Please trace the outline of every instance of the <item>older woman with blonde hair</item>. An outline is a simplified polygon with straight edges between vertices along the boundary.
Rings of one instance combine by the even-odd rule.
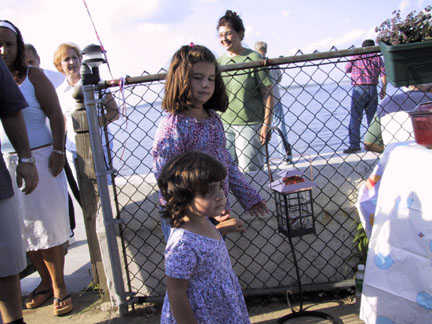
[[[76,109],[76,101],[72,96],[74,87],[80,84],[81,50],[75,43],[61,43],[55,51],[53,62],[58,71],[64,74],[66,78],[62,84],[57,88],[57,92],[66,123],[66,144],[67,158],[70,165],[76,165],[75,161],[77,157],[75,139],[75,133],[73,127],[72,114]],[[103,107],[105,110],[104,116],[99,115],[99,125],[102,127],[107,127],[108,137],[111,145],[113,137],[107,125],[112,122],[119,119],[118,107],[111,93],[107,92],[103,97]],[[104,149],[105,158],[107,159],[107,155],[105,141],[105,136],[102,136],[102,142]],[[75,179],[76,179],[76,169],[73,167]]]

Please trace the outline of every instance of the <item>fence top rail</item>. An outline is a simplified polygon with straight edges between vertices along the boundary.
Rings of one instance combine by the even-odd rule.
[[[370,47],[365,47],[341,50],[322,52],[318,52],[310,54],[295,55],[291,56],[274,58],[267,58],[262,60],[252,61],[242,63],[232,64],[221,66],[221,72],[224,72],[252,68],[274,66],[283,64],[303,62],[344,57],[349,56],[365,54],[376,53],[380,52],[380,46],[372,46]],[[160,81],[165,79],[167,73],[160,73],[134,77],[127,77],[123,79],[118,79],[102,81],[97,86],[98,89],[105,89],[111,87],[117,87],[123,85],[130,85],[148,82]]]

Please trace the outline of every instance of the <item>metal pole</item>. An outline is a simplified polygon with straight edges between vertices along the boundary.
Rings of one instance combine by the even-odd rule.
[[[91,147],[93,155],[96,178],[101,205],[108,247],[108,251],[111,267],[107,267],[107,280],[114,283],[114,291],[112,299],[118,307],[121,316],[127,314],[127,304],[125,298],[125,291],[117,242],[115,226],[119,222],[113,219],[113,215],[111,207],[107,178],[108,173],[105,168],[102,144],[99,130],[100,130],[97,113],[97,100],[95,100],[95,85],[91,84],[82,86],[85,108],[87,114]],[[110,295],[111,290],[109,289]]]

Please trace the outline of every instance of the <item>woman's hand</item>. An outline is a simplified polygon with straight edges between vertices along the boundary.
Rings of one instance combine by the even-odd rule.
[[[264,200],[263,200],[258,203],[252,206],[248,211],[252,216],[256,217],[261,216],[265,216],[269,211]]]
[[[65,163],[65,155],[57,153],[53,151],[50,156],[49,159],[49,164],[48,166],[50,171],[53,176],[54,177],[55,177],[60,174],[64,167]]]
[[[267,138],[267,136],[271,136],[268,133],[269,126],[265,124],[263,124],[260,130],[260,141],[263,146],[266,142]]]
[[[27,195],[34,191],[34,190],[37,186],[39,180],[37,170],[35,166],[31,164],[21,163],[20,162],[17,166],[16,171],[16,179],[18,188],[19,188]],[[23,183],[24,181],[25,186],[26,187],[22,188]]]
[[[227,235],[225,234],[236,232],[243,233],[247,230],[243,227],[244,223],[242,220],[235,218],[229,218],[224,220],[220,221],[220,223],[216,225],[216,227],[220,232],[222,236]]]

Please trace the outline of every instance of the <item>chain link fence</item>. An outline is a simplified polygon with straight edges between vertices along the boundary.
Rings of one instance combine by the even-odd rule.
[[[311,234],[293,239],[303,284],[312,288],[336,285],[350,286],[360,257],[353,242],[358,222],[358,218],[355,206],[359,187],[371,172],[380,157],[377,153],[365,151],[347,155],[342,152],[348,145],[348,128],[350,112],[352,87],[349,76],[344,71],[350,55],[372,52],[380,55],[378,46],[367,49],[351,49],[338,51],[334,48],[329,52],[304,55],[300,51],[294,56],[222,67],[223,71],[248,68],[261,69],[277,69],[281,71],[280,96],[274,99],[281,103],[283,120],[287,124],[289,142],[292,149],[292,164],[283,163],[284,152],[280,151],[280,138],[274,133],[269,145],[270,169],[275,179],[280,171],[293,168],[303,171],[306,179],[313,180],[318,186],[313,189],[316,235]],[[162,114],[161,103],[163,96],[164,74],[150,75],[145,74],[134,83],[110,90],[119,101],[122,118],[110,125],[112,139],[111,160],[106,164],[115,170],[112,180],[112,204],[115,217],[121,220],[118,236],[126,289],[135,302],[146,300],[161,301],[164,295],[164,252],[165,244],[160,225],[158,207],[158,190],[152,170],[152,143]],[[291,251],[284,235],[278,233],[274,202],[269,185],[269,176],[267,167],[263,165],[260,171],[244,174],[248,182],[258,190],[267,203],[270,213],[264,217],[253,217],[244,211],[234,196],[230,196],[233,216],[240,218],[246,223],[246,234],[227,234],[226,241],[234,268],[246,295],[282,292],[288,287],[296,283],[296,279]],[[394,94],[401,91],[388,85],[387,94]],[[365,119],[361,127],[362,136],[367,132]]]

